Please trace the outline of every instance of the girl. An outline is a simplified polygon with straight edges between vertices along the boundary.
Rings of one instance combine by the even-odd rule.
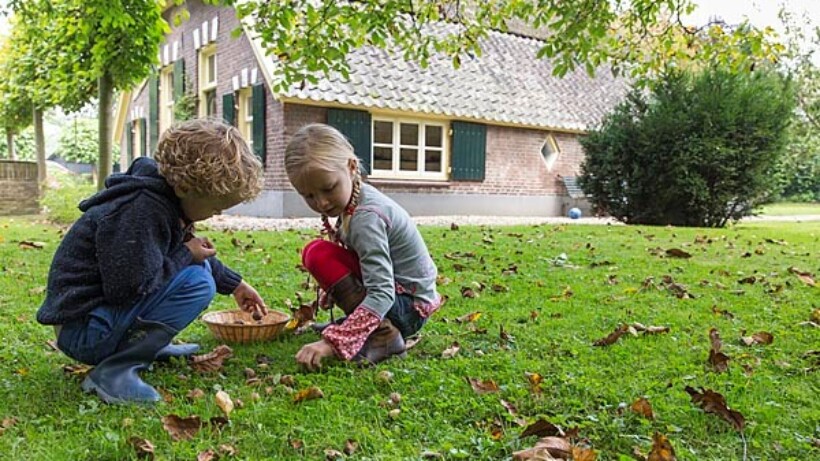
[[[419,331],[431,314],[441,306],[442,299],[436,290],[437,271],[423,240],[407,212],[392,200],[368,184],[362,183],[358,160],[351,145],[339,131],[325,124],[312,124],[304,127],[295,134],[285,150],[285,168],[290,181],[309,207],[320,214],[331,241],[316,240],[309,243],[302,252],[302,262],[328,296],[345,312],[346,317],[321,330],[322,340],[303,346],[295,359],[312,370],[320,366],[322,358],[335,355],[341,359],[377,363],[394,355],[404,356],[405,339]],[[337,218],[334,226],[330,225],[329,218]]]

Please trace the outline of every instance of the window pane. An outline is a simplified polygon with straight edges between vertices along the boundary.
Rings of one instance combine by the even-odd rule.
[[[402,145],[418,145],[418,138],[419,126],[416,124],[411,124],[401,123],[400,128],[401,132],[400,137]]]
[[[431,150],[425,150],[425,172],[442,172],[441,151]]]
[[[253,120],[253,108],[252,110],[253,104],[253,99],[252,94],[250,94],[246,97],[245,104],[245,120],[249,122]]]
[[[207,83],[211,83],[216,81],[216,56],[217,55],[213,54],[208,57],[208,66]]]
[[[550,136],[545,141],[542,147],[541,151],[543,158],[548,158],[553,155],[557,154],[559,152],[555,148],[555,143],[554,139]]]
[[[374,142],[382,144],[392,144],[393,142],[392,138],[393,124],[392,122],[378,121],[374,121]]]
[[[414,149],[408,149],[402,148],[400,151],[400,170],[405,171],[416,171],[418,163],[418,150]]]
[[[382,147],[374,147],[374,161],[373,168],[379,170],[392,170],[392,148]]]
[[[442,147],[442,127],[438,126],[425,126],[425,145],[431,147]]]
[[[206,116],[212,116],[216,115],[216,92],[213,90],[206,92]]]

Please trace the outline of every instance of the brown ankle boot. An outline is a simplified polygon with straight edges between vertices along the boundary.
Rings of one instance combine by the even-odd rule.
[[[404,358],[406,355],[405,342],[399,330],[394,326],[390,320],[384,319],[372,334],[368,338],[360,351],[351,361],[362,362],[372,364],[376,364],[395,355]]]
[[[360,281],[354,275],[347,275],[329,288],[328,293],[337,306],[341,308],[348,316],[362,303],[366,296],[366,290]]]

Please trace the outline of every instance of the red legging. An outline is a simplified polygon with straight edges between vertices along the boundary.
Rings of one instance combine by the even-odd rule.
[[[310,242],[305,246],[302,252],[302,264],[317,281],[320,287],[327,292],[340,280],[351,273],[360,280],[362,279],[361,270],[356,253],[330,241],[318,239]]]

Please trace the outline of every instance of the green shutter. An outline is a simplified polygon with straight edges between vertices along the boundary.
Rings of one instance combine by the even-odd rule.
[[[133,132],[133,122],[128,122],[125,127],[126,141],[126,161],[124,167],[120,170],[124,171],[131,163],[133,159],[133,143],[134,139]]]
[[[336,128],[348,138],[352,145],[357,156],[360,160],[363,169],[367,174],[371,173],[372,144],[371,141],[372,130],[371,123],[371,114],[365,111],[341,109],[328,109],[328,124]]]
[[[265,104],[266,106],[265,96],[266,92],[264,83],[254,85],[252,91],[252,135],[254,152],[259,158],[264,166],[266,158],[266,131]]]
[[[233,126],[236,126],[236,121],[235,98],[234,93],[227,93],[222,96],[223,118],[227,123]]]
[[[150,153],[147,151],[146,146],[147,133],[146,132],[146,118],[141,118],[137,120],[140,136],[139,142],[140,144],[140,152],[142,156],[150,156]]]
[[[185,78],[184,59],[179,59],[174,62],[173,79],[173,83],[174,87],[173,92],[174,101],[178,101],[184,96],[185,90]]]
[[[452,173],[451,178],[454,180],[483,181],[485,177],[486,135],[486,126],[481,124],[454,121],[451,126],[453,131],[452,140]]]
[[[148,131],[150,152],[145,152],[144,155],[151,157],[153,157],[153,153],[157,146],[159,135],[159,81],[158,76],[155,74],[149,77],[149,122]]]

